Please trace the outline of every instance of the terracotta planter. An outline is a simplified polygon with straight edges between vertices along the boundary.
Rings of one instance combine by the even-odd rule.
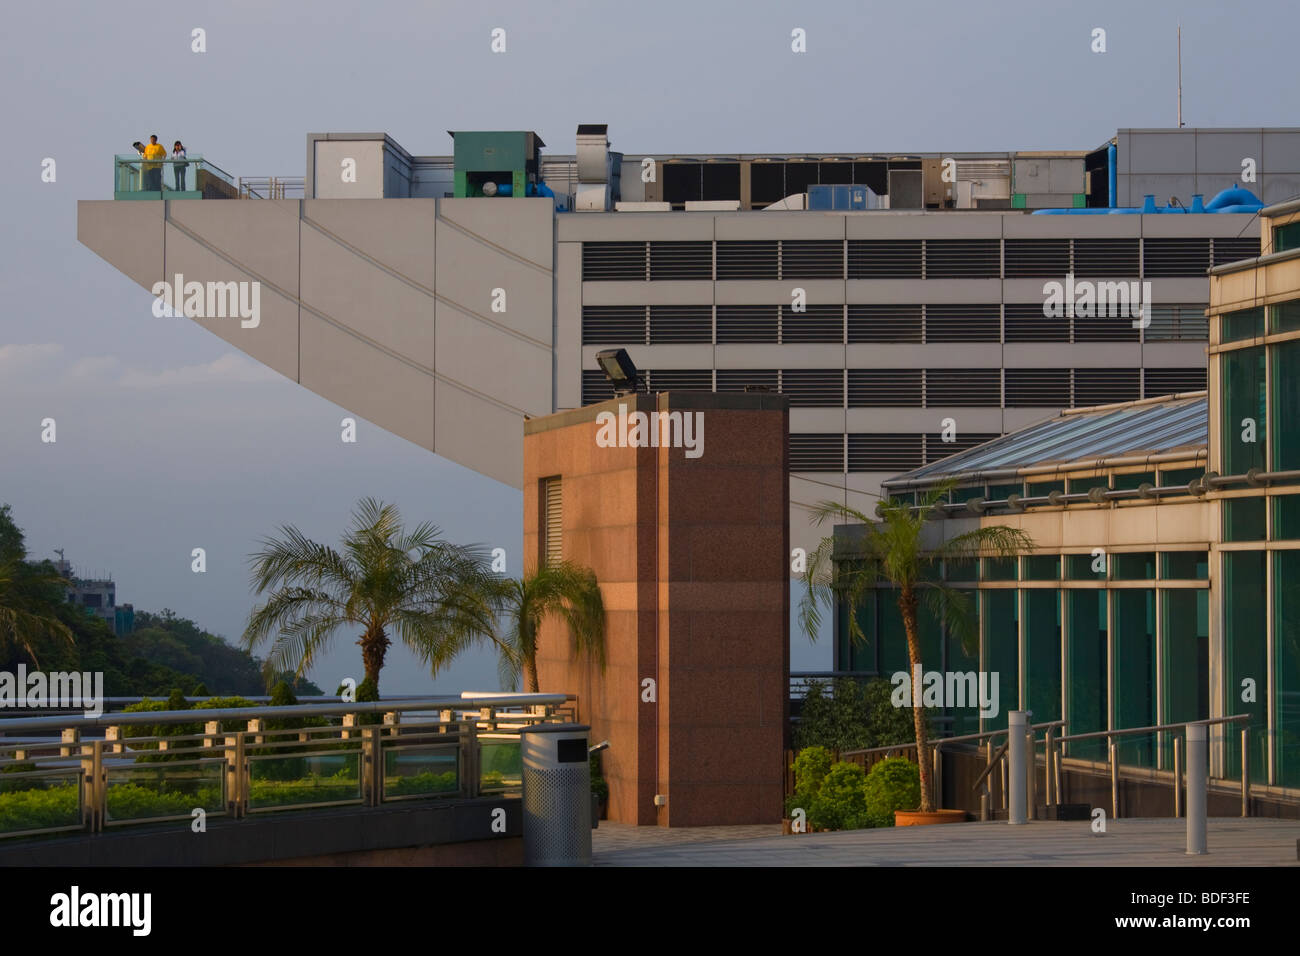
[[[966,811],[962,810],[941,809],[925,812],[914,810],[901,810],[895,811],[895,825],[899,827],[906,826],[914,826],[965,822],[967,817]]]

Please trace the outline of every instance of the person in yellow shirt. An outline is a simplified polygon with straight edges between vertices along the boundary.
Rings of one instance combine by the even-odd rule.
[[[155,162],[147,162],[142,164],[143,176],[143,191],[162,191],[162,164]],[[150,142],[144,149],[144,159],[149,160],[165,159],[167,155],[166,147],[158,142],[158,138],[155,134],[150,136]]]

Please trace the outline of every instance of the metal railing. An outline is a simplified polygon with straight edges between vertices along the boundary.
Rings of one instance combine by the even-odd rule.
[[[1029,812],[1032,818],[1037,807],[1038,747],[1042,744],[1044,806],[1051,808],[1061,806],[1063,760],[1067,759],[1064,749],[1067,743],[1104,738],[1108,741],[1108,762],[1111,785],[1111,819],[1120,817],[1120,784],[1123,774],[1116,738],[1145,734],[1172,733],[1174,817],[1182,817],[1184,810],[1183,790],[1184,770],[1182,763],[1183,741],[1187,726],[1244,723],[1250,720],[1249,714],[1200,720],[1076,734],[1058,734],[1057,729],[1067,727],[1068,721],[1059,720],[1030,725],[1030,734],[1034,735],[1029,755],[1026,780]],[[981,792],[981,820],[989,819],[992,797],[991,779],[996,770],[1001,776],[1002,810],[1008,810],[1009,738],[994,750],[995,739],[1008,736],[1008,728],[994,731],[935,739],[928,742],[932,761],[932,786],[936,799],[942,792],[942,773],[941,748],[957,744],[983,744],[985,766],[970,788]],[[856,763],[867,769],[877,760],[890,756],[915,756],[917,748],[914,742],[841,752],[838,759]],[[1250,789],[1249,727],[1244,725],[1241,729],[1241,817],[1248,817]],[[1152,771],[1157,777],[1164,772]]]
[[[234,198],[237,193],[232,176],[199,154],[181,159],[164,158],[146,159],[136,154],[121,154],[114,157],[114,199],[206,198]]]
[[[984,744],[988,764],[972,786],[973,790],[984,784],[981,796],[981,819],[987,819],[992,792],[986,781],[994,767],[1005,758],[1008,746],[1006,742],[994,753],[993,742],[996,738],[1008,735],[1009,729],[1005,729],[933,739],[926,743],[931,751],[931,784],[934,798],[937,802],[942,792],[942,766],[941,751],[943,747],[958,744]],[[842,752],[839,759],[858,764],[869,770],[876,758],[883,759],[890,756],[901,756],[918,751],[914,742]],[[1059,720],[1030,726],[1031,731],[1045,730],[1045,739],[1050,740],[1054,729],[1065,725],[1066,721]],[[1006,798],[1006,771],[1003,763],[1003,803]]]
[[[240,176],[238,183],[238,196],[242,199],[301,199],[305,197],[305,178],[301,176],[290,177],[257,176],[247,177]]]
[[[518,731],[536,723],[566,721],[570,698],[562,694],[507,694],[496,697],[435,697],[375,702],[116,713],[93,717],[45,716],[0,720],[0,838],[77,831],[100,833],[108,827],[194,819],[198,813],[240,819],[252,814],[349,805],[375,807],[387,802],[516,793],[522,785]],[[103,738],[82,736],[89,731],[103,731]],[[36,735],[13,741],[14,733]]]
[[[1175,732],[1172,741],[1173,761],[1174,817],[1182,816],[1183,769],[1181,760],[1186,730],[1191,725],[1209,726],[1219,724],[1247,723],[1251,718],[1244,714],[1185,722],[1161,724],[1143,727],[1065,735],[1057,739],[1056,746],[1061,749],[1068,742],[1105,738],[1107,742],[1108,759],[1111,787],[1111,819],[1119,818],[1121,767],[1116,738],[1132,735]],[[1250,773],[1249,754],[1249,725],[1241,728],[1241,817],[1249,816]],[[1060,753],[1056,759],[1057,774],[1056,786],[1059,794]]]

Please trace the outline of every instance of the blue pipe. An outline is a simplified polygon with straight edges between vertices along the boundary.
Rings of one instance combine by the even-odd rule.
[[[1161,208],[1156,207],[1154,195],[1146,195],[1141,207],[1085,208],[1034,209],[1032,215],[1087,215],[1108,214],[1117,215],[1140,214],[1233,213],[1255,213],[1265,204],[1251,192],[1241,187],[1229,187],[1216,195],[1208,202],[1204,202],[1202,194],[1193,195],[1190,210],[1171,205]]]
[[[1108,205],[1111,209],[1117,207],[1117,144],[1111,143],[1108,147],[1108,190],[1109,192]]]

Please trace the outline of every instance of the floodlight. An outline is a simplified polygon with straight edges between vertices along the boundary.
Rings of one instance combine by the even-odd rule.
[[[596,361],[606,378],[614,387],[616,394],[625,394],[635,390],[637,370],[626,350],[620,348],[604,350],[596,354]]]

